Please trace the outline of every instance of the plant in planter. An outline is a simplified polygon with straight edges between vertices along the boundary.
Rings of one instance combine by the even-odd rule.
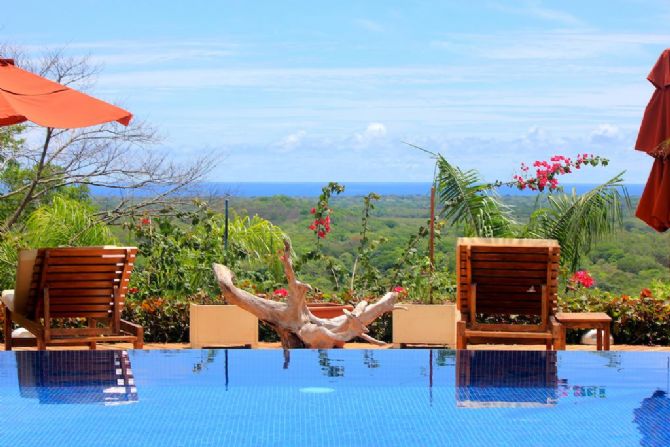
[[[341,288],[342,269],[334,260],[323,254],[321,244],[331,232],[332,226],[331,216],[332,212],[329,201],[333,194],[338,195],[344,191],[345,187],[335,182],[331,182],[322,188],[322,192],[318,199],[316,204],[309,212],[314,218],[308,229],[314,233],[315,239],[315,247],[303,255],[297,262],[296,270],[300,270],[302,266],[311,261],[321,261],[325,264],[326,270],[334,284],[335,290]],[[344,311],[353,311],[354,307],[344,302],[332,301],[326,301],[323,293],[315,289],[306,295],[306,306],[315,317],[327,319],[344,315]]]
[[[406,310],[393,312],[393,344],[402,347],[409,345],[430,345],[455,346],[456,340],[456,323],[458,315],[455,302],[455,287],[453,276],[447,271],[446,266],[435,269],[428,256],[420,256],[416,249],[409,251],[403,258],[402,281],[403,286],[396,289],[404,291],[402,299],[402,303]],[[411,245],[417,238],[413,237]],[[435,291],[441,292],[437,297]]]
[[[140,251],[140,261],[131,280],[131,287],[126,312],[131,312],[147,324],[147,336],[158,341],[190,339],[193,347],[256,345],[258,341],[258,321],[256,317],[234,305],[227,304],[220,298],[220,292],[208,266],[220,259],[242,271],[249,284],[258,283],[265,289],[278,283],[282,268],[275,255],[282,247],[283,233],[280,228],[259,217],[234,216],[229,223],[229,243],[226,251],[222,243],[225,225],[225,216],[210,209],[204,202],[196,201],[191,209],[169,210],[152,215],[146,214],[127,224],[127,228],[132,231]]]

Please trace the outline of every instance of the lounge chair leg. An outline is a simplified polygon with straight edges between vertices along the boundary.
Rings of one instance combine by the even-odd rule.
[[[43,337],[37,337],[37,350],[42,351],[46,350],[46,342]]]
[[[7,306],[3,306],[4,312],[4,332],[3,332],[5,339],[5,351],[12,351],[12,325],[11,312]]]
[[[96,350],[97,344],[96,342],[89,342],[88,345],[90,350]]]
[[[467,339],[465,334],[466,324],[464,321],[458,321],[457,324],[457,349],[460,350],[467,349]]]
[[[546,349],[547,351],[552,350],[552,342],[551,340],[547,340],[546,343]]]
[[[137,337],[133,343],[133,348],[136,349],[143,349],[144,344],[143,333],[143,329],[142,327],[138,327],[136,331],[136,337]]]

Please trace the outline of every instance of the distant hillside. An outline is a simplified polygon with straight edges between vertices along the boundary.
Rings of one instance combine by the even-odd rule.
[[[613,238],[599,242],[581,267],[590,270],[600,288],[619,293],[637,294],[641,288],[648,286],[653,279],[670,279],[670,235],[657,233],[629,213],[625,219],[625,228]],[[426,225],[429,215],[429,199],[425,196],[384,196],[376,205],[371,222],[372,239],[386,238],[386,242],[381,244],[375,256],[375,264],[382,268],[389,268],[399,256],[411,235],[416,233],[420,225]],[[308,228],[311,218],[309,211],[314,204],[314,199],[275,196],[256,198],[230,198],[230,207],[233,212],[257,214],[282,227],[291,238],[297,252],[301,253],[313,247],[315,237]],[[362,203],[361,197],[338,197],[331,200],[333,211],[333,230],[324,244],[324,251],[328,254],[335,256],[349,266],[353,261],[359,239]],[[439,263],[454,271],[454,246],[459,233],[457,228],[448,228],[436,247]],[[502,200],[513,208],[515,219],[521,223],[527,220],[536,203],[534,197],[508,196]],[[221,209],[223,201],[216,201],[214,206]],[[633,207],[637,204],[634,197]]]

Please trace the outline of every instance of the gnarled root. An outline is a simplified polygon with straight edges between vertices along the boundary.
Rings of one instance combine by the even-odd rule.
[[[237,305],[255,315],[261,320],[271,325],[280,336],[284,349],[302,347],[324,349],[342,346],[346,342],[358,337],[375,344],[385,344],[368,335],[368,325],[384,313],[404,307],[395,304],[399,294],[390,291],[372,305],[363,300],[356,305],[353,311],[345,311],[344,315],[329,319],[316,318],[306,306],[305,296],[312,287],[297,280],[292,266],[290,241],[284,240],[284,252],[281,258],[288,284],[288,295],[286,303],[278,302],[258,297],[235,286],[233,273],[225,265],[213,264],[214,273],[227,302]]]

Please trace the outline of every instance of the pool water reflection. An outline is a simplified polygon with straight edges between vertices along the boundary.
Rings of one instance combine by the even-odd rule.
[[[670,422],[670,352],[568,352],[408,350],[293,350],[288,357],[275,350],[185,350],[181,351],[92,351],[0,352],[0,402],[6,422],[0,430],[0,445],[109,445],[113,443],[134,446],[211,445],[517,445],[558,446],[568,445],[669,446]]]

